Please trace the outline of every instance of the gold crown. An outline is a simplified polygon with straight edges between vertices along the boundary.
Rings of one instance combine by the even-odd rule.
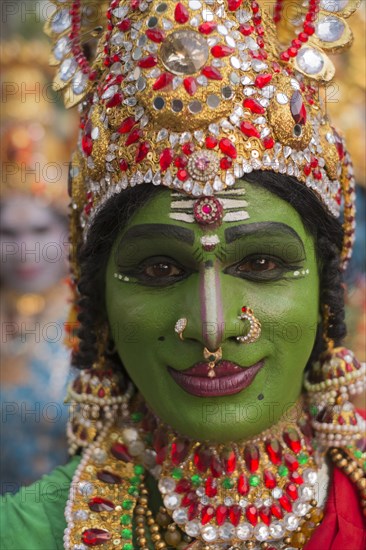
[[[313,190],[331,214],[338,218],[343,196],[345,237],[342,258],[344,266],[351,254],[354,231],[354,182],[352,165],[343,140],[329,122],[319,97],[319,87],[334,77],[334,68],[326,53],[341,50],[352,42],[352,34],[345,19],[355,11],[361,0],[277,0],[271,16],[266,10],[267,3],[250,0],[182,0],[178,3],[165,0],[114,0],[104,6],[106,13],[97,13],[100,7],[83,0],[76,0],[68,4],[60,0],[46,30],[55,40],[51,62],[59,65],[55,86],[65,90],[65,105],[80,103],[81,123],[79,146],[74,156],[71,174],[74,235],[86,234],[95,214],[110,197],[128,188],[146,182],[184,192],[194,197],[211,196],[233,187],[237,179],[254,170],[270,170],[292,176]]]

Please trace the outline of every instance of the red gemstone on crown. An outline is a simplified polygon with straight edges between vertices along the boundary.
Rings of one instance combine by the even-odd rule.
[[[187,171],[183,169],[179,169],[177,173],[177,178],[181,181],[186,181],[188,179],[189,175]]]
[[[176,22],[182,24],[186,23],[189,19],[189,13],[187,9],[183,4],[179,3],[175,6],[175,10],[174,14]]]
[[[245,98],[243,102],[243,106],[248,109],[252,112],[258,114],[262,114],[265,112],[265,108],[256,100],[251,98]]]
[[[257,76],[255,80],[255,86],[261,89],[268,84],[272,80],[272,76],[269,72],[268,74],[262,74]]]
[[[124,32],[128,31],[131,27],[131,20],[127,18],[117,24],[118,29]]]
[[[254,31],[254,27],[248,23],[244,23],[239,26],[239,31],[245,36],[249,36]]]
[[[286,487],[286,492],[287,494],[292,500],[296,500],[298,497],[298,493],[296,485],[293,483],[289,483]]]
[[[128,452],[127,448],[124,444],[117,442],[112,445],[111,450],[112,455],[116,458],[125,462],[130,462],[132,459]]]
[[[121,93],[117,93],[106,103],[106,107],[109,108],[117,106],[121,104],[123,100],[123,97]]]
[[[220,150],[225,154],[234,159],[237,157],[237,152],[235,147],[231,141],[227,138],[224,138],[220,140],[219,145]]]
[[[304,482],[304,481],[301,475],[297,472],[292,472],[290,476],[290,480],[299,485],[303,484]]]
[[[82,542],[88,546],[95,546],[103,544],[111,539],[111,535],[108,531],[101,529],[94,528],[92,529],[88,529],[82,532]]]
[[[163,171],[167,170],[173,161],[174,155],[174,151],[170,148],[165,148],[160,155],[159,162],[160,166]]]
[[[157,63],[158,62],[156,57],[152,55],[150,55],[138,61],[137,65],[142,68],[150,68],[154,67]]]
[[[129,133],[133,127],[136,123],[136,121],[134,117],[130,116],[130,117],[125,118],[118,129],[118,133],[123,134]]]
[[[189,95],[193,96],[196,92],[198,88],[197,82],[195,78],[193,77],[188,77],[183,80],[183,84],[185,89]]]
[[[236,11],[241,5],[243,0],[228,0],[228,9],[231,11]]]
[[[163,30],[155,28],[156,29],[150,29],[146,30],[146,36],[152,41],[156,43],[160,43],[164,41],[165,37],[165,34]]]
[[[224,157],[220,159],[220,166],[222,170],[227,170],[231,168],[232,166],[232,161],[231,159],[227,157]]]
[[[135,159],[136,163],[139,163],[143,161],[146,157],[150,150],[150,146],[149,142],[144,142],[140,144],[137,151]]]
[[[183,153],[187,155],[191,155],[194,151],[194,146],[192,142],[188,142],[184,144],[183,143],[182,149]]]
[[[290,102],[290,108],[292,116],[296,124],[304,125],[306,124],[307,116],[306,108],[303,102],[303,99],[301,94],[297,89],[292,95]]]
[[[208,79],[215,80],[222,80],[223,78],[220,72],[215,68],[211,66],[207,66],[202,69],[202,75],[206,76]]]
[[[195,492],[194,491],[190,491],[183,497],[181,502],[182,506],[187,507],[194,503],[197,499],[197,496]]]
[[[254,137],[259,138],[260,134],[258,130],[256,129],[254,125],[249,122],[245,121],[243,121],[240,125],[240,129],[243,134],[249,137]]]
[[[91,137],[84,135],[82,138],[82,148],[84,152],[87,156],[90,156],[92,152],[93,146],[93,141]]]
[[[174,75],[170,73],[165,72],[160,75],[155,81],[153,85],[153,90],[159,90],[166,87],[171,84],[172,80],[173,82]]]
[[[232,48],[228,46],[224,45],[219,45],[219,44],[212,47],[211,50],[212,55],[216,58],[221,58],[226,57],[232,54],[235,50]]]
[[[136,128],[137,129],[132,130],[130,134],[128,136],[126,140],[125,145],[128,146],[137,142],[142,136],[142,132],[140,129]]]
[[[200,25],[199,25],[198,29],[201,34],[208,35],[212,33],[216,28],[217,27],[217,23],[212,21],[213,22],[205,22]]]
[[[97,512],[104,512],[104,511],[108,512],[113,511],[115,507],[114,503],[108,500],[101,497],[93,497],[88,503],[90,510]]]
[[[212,136],[207,136],[205,142],[206,146],[208,149],[212,149],[216,147],[218,143],[218,139]]]

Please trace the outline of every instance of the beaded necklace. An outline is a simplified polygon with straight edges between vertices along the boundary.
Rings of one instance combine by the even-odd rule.
[[[303,413],[296,422],[282,421],[256,438],[231,445],[211,445],[182,438],[166,426],[161,425],[151,414],[135,410],[128,420],[121,421],[119,425],[110,421],[94,443],[86,450],[74,477],[66,511],[67,527],[64,540],[66,550],[85,550],[92,546],[103,545],[103,549],[142,550],[169,548],[203,550],[266,548],[271,549],[302,548],[324,515],[318,505],[317,490],[319,464],[315,462],[307,414]],[[163,505],[154,517],[147,485],[150,476],[156,479]]]

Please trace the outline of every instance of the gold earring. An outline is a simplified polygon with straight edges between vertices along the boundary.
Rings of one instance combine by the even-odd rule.
[[[237,318],[244,321],[248,321],[250,324],[250,328],[247,334],[243,336],[238,336],[237,339],[240,343],[246,344],[255,342],[259,339],[261,332],[261,324],[259,320],[255,317],[252,309],[244,305],[241,309],[241,315]]]
[[[208,372],[208,377],[212,378],[216,376],[216,374],[214,370],[215,367],[217,362],[222,359],[222,349],[221,347],[217,349],[217,350],[213,352],[209,351],[205,346],[203,353],[205,361],[206,360],[208,360],[209,371]]]
[[[174,330],[182,341],[184,340],[183,333],[186,327],[188,322],[186,318],[181,318],[176,322]]]

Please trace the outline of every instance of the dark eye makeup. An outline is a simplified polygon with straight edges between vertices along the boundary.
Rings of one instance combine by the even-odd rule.
[[[171,257],[163,256],[153,256],[142,261],[136,266],[132,266],[124,269],[122,266],[118,269],[124,275],[128,276],[131,282],[135,282],[147,286],[158,286],[162,287],[171,285],[187,278],[195,271],[184,266]],[[302,269],[302,265],[293,265],[277,257],[261,254],[246,256],[238,262],[226,268],[223,273],[248,280],[261,282],[278,280],[295,271]]]

